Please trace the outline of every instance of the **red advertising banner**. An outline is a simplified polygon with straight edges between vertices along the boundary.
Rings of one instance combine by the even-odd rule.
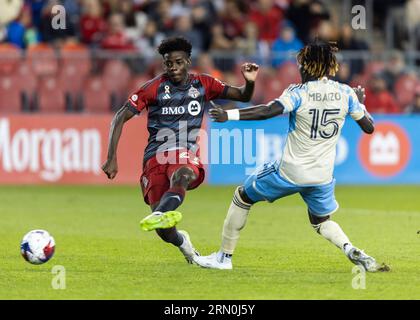
[[[119,171],[112,183],[100,169],[106,157],[109,132],[112,115],[0,115],[0,184],[47,184],[51,183],[72,184],[104,184],[108,183],[129,184],[138,183],[141,172],[143,153],[148,139],[147,120],[145,116],[135,117],[125,124],[118,148],[118,161]]]

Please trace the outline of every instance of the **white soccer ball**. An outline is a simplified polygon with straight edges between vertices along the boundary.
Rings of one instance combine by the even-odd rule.
[[[53,256],[55,249],[55,243],[54,239],[47,231],[43,230],[32,230],[26,234],[23,238],[21,242],[21,254],[25,260],[32,264],[42,264],[46,262]]]

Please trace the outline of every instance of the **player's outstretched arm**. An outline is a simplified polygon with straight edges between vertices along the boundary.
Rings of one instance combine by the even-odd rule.
[[[241,67],[241,71],[244,78],[246,82],[242,87],[229,86],[223,98],[236,101],[247,102],[251,100],[254,90],[255,82],[258,73],[259,67],[256,63],[244,63]]]
[[[228,120],[263,120],[271,118],[284,113],[284,107],[279,103],[273,101],[265,105],[263,104],[246,108],[238,109],[224,110],[219,106],[212,102],[211,103],[213,108],[209,110],[209,115],[212,120],[216,122],[224,122]]]
[[[365,113],[364,117],[357,121],[358,124],[363,131],[368,134],[372,134],[374,131],[374,122],[372,117],[369,113],[365,107],[364,113]],[[360,103],[363,105],[366,97],[364,88],[360,86],[356,87],[358,88],[353,88],[354,92],[355,92]]]
[[[113,118],[111,125],[109,138],[107,161],[103,164],[102,169],[105,173],[109,179],[113,179],[116,175],[118,171],[117,158],[117,148],[118,144],[122,131],[125,122],[132,118],[135,115],[126,105],[119,109]]]

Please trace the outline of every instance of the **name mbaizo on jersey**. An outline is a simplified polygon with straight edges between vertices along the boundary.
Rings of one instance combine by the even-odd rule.
[[[340,93],[339,92],[335,92],[323,93],[317,92],[315,93],[311,93],[308,95],[309,101],[318,101],[322,102],[327,101],[338,101],[342,99],[342,97]]]

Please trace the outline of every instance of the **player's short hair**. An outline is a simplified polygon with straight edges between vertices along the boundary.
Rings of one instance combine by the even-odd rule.
[[[304,47],[298,52],[297,59],[298,62],[301,66],[303,72],[311,77],[320,78],[324,76],[334,76],[338,70],[338,62],[335,54],[338,50],[337,46],[335,42],[327,42],[320,40],[316,39],[314,42],[309,44]]]
[[[186,39],[182,37],[172,37],[166,39],[162,41],[157,50],[163,57],[166,53],[169,53],[175,51],[184,51],[187,55],[189,57],[191,56],[192,46],[192,44]]]

